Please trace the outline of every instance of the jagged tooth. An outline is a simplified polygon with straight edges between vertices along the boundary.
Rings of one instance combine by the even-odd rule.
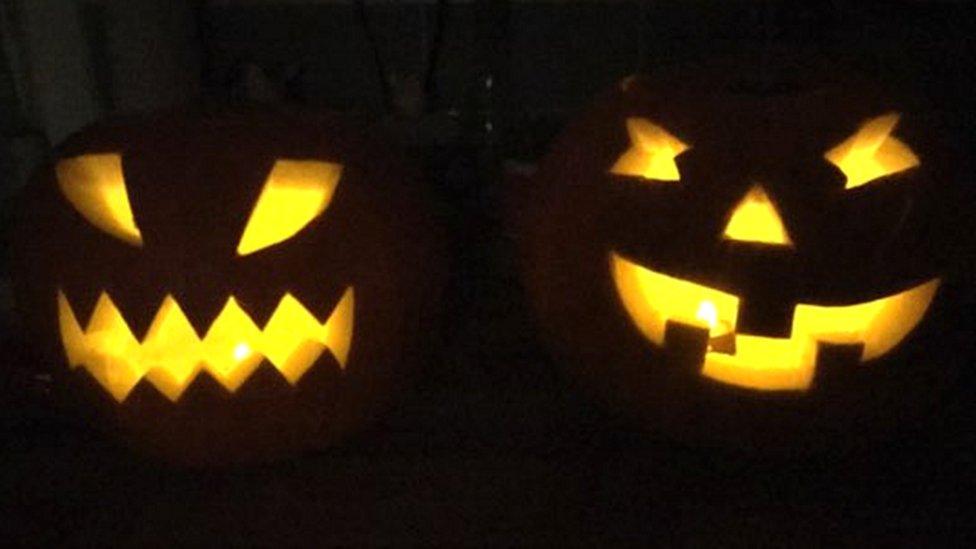
[[[123,402],[144,375],[137,366],[125,358],[108,355],[100,355],[84,366],[93,376],[113,397],[118,402]]]
[[[161,349],[165,347],[171,347],[171,343],[179,343],[188,342],[198,345],[200,341],[199,336],[187,318],[179,304],[172,295],[167,295],[162,301],[142,343],[145,351]]]
[[[124,318],[108,294],[103,291],[99,296],[93,311],[88,321],[85,333],[90,336],[102,332],[114,332],[118,331],[131,338],[135,339]]]
[[[142,376],[143,372],[139,366],[139,343],[132,333],[121,314],[107,293],[102,293],[89,320],[85,340],[88,351],[85,366],[119,402],[123,399]]]
[[[348,287],[330,316],[324,324],[322,329],[320,341],[329,348],[343,369],[345,368],[350,350],[354,326],[354,294],[353,287]]]
[[[280,301],[278,306],[265,326],[263,333],[263,353],[274,366],[280,371],[285,367],[294,352],[307,341],[319,341],[320,325],[307,309],[290,294],[286,294]]]
[[[62,341],[70,367],[75,368],[84,362],[86,342],[84,332],[78,322],[67,298],[59,289],[57,298],[58,306],[59,327]]]
[[[233,297],[227,300],[220,313],[214,320],[203,341],[205,368],[215,379],[229,391],[234,392],[263,360],[262,347],[262,333]]]
[[[77,332],[73,336],[75,341],[69,342],[65,337],[65,347],[70,358],[72,354],[117,401],[122,402],[143,375],[131,357],[138,356],[139,345],[119,311],[107,293],[103,292],[99,296],[83,336],[79,338]],[[59,295],[59,308],[63,305],[70,311],[66,296],[63,301]],[[67,319],[68,330],[73,330],[69,325],[77,320]],[[62,331],[63,336],[67,333]]]
[[[241,385],[248,379],[264,359],[262,354],[255,352],[251,352],[245,358],[238,361],[233,364],[225,370],[221,370],[210,363],[205,364],[205,370],[225,388],[232,393],[236,392]]]
[[[146,376],[169,400],[176,401],[200,370],[203,357],[200,339],[175,299],[168,294],[161,305],[148,331],[142,346],[140,361],[148,370]]]
[[[193,382],[202,369],[199,363],[189,366],[182,364],[171,363],[165,366],[152,367],[145,376],[153,385],[157,389],[171,401],[176,402],[180,398],[183,393]]]
[[[310,340],[306,340],[298,345],[288,358],[281,364],[277,366],[282,375],[290,384],[294,386],[318,359],[326,349],[326,346],[316,341]]]

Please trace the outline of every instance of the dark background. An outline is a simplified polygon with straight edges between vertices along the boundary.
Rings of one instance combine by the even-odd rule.
[[[17,376],[0,377],[0,541],[40,544],[53,542],[144,543],[227,541],[242,543],[548,542],[590,543],[647,540],[664,543],[817,545],[836,541],[876,545],[971,540],[975,435],[970,347],[959,353],[959,389],[945,396],[945,412],[930,423],[906,429],[888,442],[821,454],[771,459],[725,449],[692,447],[643,432],[586,399],[543,352],[519,287],[513,240],[502,221],[505,174],[530,170],[557,131],[599,90],[637,70],[730,53],[754,55],[783,47],[800,55],[847,57],[871,78],[926,96],[944,118],[962,151],[974,150],[974,11],[964,2],[521,2],[387,2],[217,1],[197,3],[30,0],[2,2],[4,54],[2,70],[3,222],[6,229],[12,196],[32,167],[64,136],[99,116],[148,110],[176,102],[286,102],[366,113],[404,142],[435,188],[435,214],[450,234],[452,270],[441,343],[418,386],[377,426],[333,450],[276,464],[211,471],[176,471],[136,456],[45,403],[43,378],[25,388]],[[30,369],[31,355],[19,342],[7,282],[3,282],[3,353],[8,371]],[[962,320],[952,342],[973,331],[973,322]],[[976,301],[961,295],[960,312],[972,308]]]

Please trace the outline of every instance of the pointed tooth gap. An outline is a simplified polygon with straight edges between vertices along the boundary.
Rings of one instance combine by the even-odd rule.
[[[65,295],[66,299],[70,295],[69,302],[75,317],[79,322],[79,326],[86,327],[95,311],[95,307],[104,291],[92,291],[78,287],[78,285],[66,284],[59,289],[59,293]]]

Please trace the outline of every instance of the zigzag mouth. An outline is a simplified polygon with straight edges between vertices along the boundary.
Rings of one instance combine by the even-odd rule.
[[[144,338],[139,341],[107,293],[101,293],[85,329],[81,327],[64,292],[58,291],[58,315],[61,338],[70,367],[84,367],[116,401],[123,402],[143,377],[171,401],[176,402],[199,373],[205,370],[231,393],[237,390],[264,359],[268,360],[290,384],[295,385],[327,348],[344,369],[352,341],[354,311],[353,288],[348,287],[326,321],[322,323],[299,301],[289,293],[285,294],[263,328],[259,328],[231,295],[202,338],[198,335],[172,295],[167,295],[161,304]]]

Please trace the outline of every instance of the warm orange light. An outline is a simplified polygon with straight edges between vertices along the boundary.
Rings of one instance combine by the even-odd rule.
[[[235,346],[233,352],[233,357],[235,361],[241,361],[250,356],[251,352],[250,346],[246,343],[242,342]]]
[[[60,160],[57,164],[55,170],[59,186],[65,197],[85,219],[100,229],[137,247],[142,245],[141,233],[134,219],[128,197],[122,169],[121,157],[117,154],[91,154]]]
[[[792,246],[792,242],[788,234],[777,209],[761,186],[755,184],[735,207],[725,228],[723,238],[730,240],[753,242],[775,245]]]
[[[348,288],[327,320],[322,324],[290,293],[284,296],[262,331],[231,296],[202,339],[197,335],[176,300],[169,295],[164,300],[141,343],[133,334],[121,313],[106,293],[101,294],[86,328],[82,329],[63,291],[58,293],[59,321],[62,340],[70,367],[83,366],[120,403],[143,377],[172,401],[178,400],[202,369],[233,393],[266,358],[289,383],[295,384],[327,348],[343,368],[346,364],[352,340],[354,299],[353,290]]]
[[[718,313],[714,304],[708,300],[702,300],[695,315],[697,319],[706,323],[711,333],[716,327],[718,323]]]
[[[677,181],[681,178],[674,159],[690,147],[661,127],[643,118],[627,118],[626,125],[632,146],[622,154],[610,170],[612,174],[635,176],[657,181]]]
[[[819,343],[863,344],[862,362],[881,357],[905,338],[922,319],[940,283],[937,278],[899,293],[868,302],[839,306],[824,306],[800,303],[795,307],[791,334],[787,339],[735,334],[734,352],[723,352],[710,349],[706,351],[702,372],[704,376],[730,384],[760,390],[806,390],[812,384]],[[718,326],[734,334],[740,301],[737,297],[708,287],[658,273],[630,261],[615,253],[610,254],[610,268],[620,299],[637,328],[654,344],[663,347],[666,322],[673,321],[706,329],[715,337]]]
[[[330,203],[341,176],[342,165],[319,161],[289,160],[278,160],[274,165],[249,219],[237,248],[237,253],[243,256],[283,241],[291,237],[324,212]]]
[[[891,135],[899,119],[899,115],[894,112],[868,120],[861,126],[855,134],[826,153],[825,158],[840,169],[846,177],[845,190],[863,185],[881,177],[909,169],[920,164],[919,159],[907,145]]]
[[[636,325],[646,337],[659,346],[664,346],[665,328],[667,320],[673,320],[692,326],[709,329],[720,324],[734,331],[739,298],[734,295],[649,270],[627,260],[616,254],[612,254],[611,268],[618,292]]]

